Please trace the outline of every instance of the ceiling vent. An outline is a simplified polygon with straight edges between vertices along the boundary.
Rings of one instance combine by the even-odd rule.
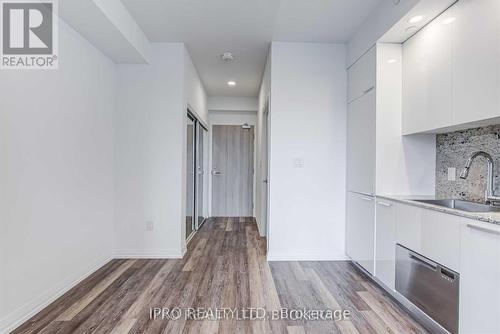
[[[224,53],[220,55],[222,61],[228,63],[232,62],[235,58],[233,54],[234,53],[228,52],[224,52]]]

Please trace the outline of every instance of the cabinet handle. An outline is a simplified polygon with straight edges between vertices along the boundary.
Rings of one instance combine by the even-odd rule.
[[[467,227],[473,229],[487,233],[498,235],[500,235],[500,231],[491,230],[483,227],[475,226],[476,225],[467,224]]]
[[[378,201],[377,204],[383,206],[388,207],[392,207],[392,205],[393,204],[389,203]]]
[[[373,201],[373,198],[362,196],[360,198],[365,201]]]

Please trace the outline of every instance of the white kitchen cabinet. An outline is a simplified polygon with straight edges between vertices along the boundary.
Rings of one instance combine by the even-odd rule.
[[[377,199],[376,204],[376,236],[375,241],[375,276],[387,287],[393,290],[395,289],[395,258],[396,236],[396,210],[395,205],[393,202],[382,199]]]
[[[403,134],[408,134],[427,131],[452,125],[452,39],[451,26],[442,24],[435,20],[430,23],[414,36],[404,43],[403,48]]]
[[[375,193],[375,172],[376,124],[376,97],[375,90],[371,90],[370,92],[355,100],[348,105],[347,138],[347,186],[349,191],[371,194]]]
[[[438,132],[444,128],[452,130],[497,123],[500,117],[500,0],[460,0],[403,44],[403,134],[427,132]]]
[[[348,103],[349,103],[367,93],[369,90],[374,88],[376,80],[376,52],[375,47],[373,47],[354,64],[349,68],[348,73]]]
[[[455,271],[459,271],[460,265],[460,217],[423,208],[402,204],[398,204],[396,209],[397,233],[397,243],[398,243],[438,263]]]
[[[454,124],[461,124],[483,120],[500,116],[500,0],[461,0],[440,18],[440,22],[454,18],[453,22],[449,23],[453,30],[453,76],[453,88]]]
[[[460,319],[459,323],[460,333],[500,333],[500,226],[464,219],[461,226],[460,279]]]
[[[422,221],[422,209],[418,207],[398,203],[396,206],[396,225],[397,243],[418,253],[421,253]]]
[[[373,197],[351,192],[347,194],[347,213],[346,236],[346,252],[351,259],[356,262],[371,274],[374,275],[374,239],[375,201]]]
[[[460,229],[461,217],[426,209],[422,209],[421,219],[422,219],[421,243],[420,248],[421,254],[455,271],[459,272],[460,252]]]

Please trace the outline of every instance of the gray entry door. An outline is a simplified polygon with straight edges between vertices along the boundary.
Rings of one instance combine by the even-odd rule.
[[[237,125],[214,125],[212,129],[213,130],[212,181],[212,215],[220,217],[230,217],[253,216],[253,193],[254,139],[254,127],[252,126],[247,129]]]

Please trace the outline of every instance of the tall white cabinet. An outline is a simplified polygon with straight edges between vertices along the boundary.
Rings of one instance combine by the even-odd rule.
[[[403,80],[403,134],[409,134],[428,132],[438,132],[496,123],[500,123],[500,0],[460,0],[403,44],[404,63]]]
[[[376,103],[375,88],[373,85],[370,90],[348,104],[348,109],[347,122],[348,126],[347,133],[347,141],[348,145],[347,154],[347,178],[348,190],[364,194],[373,195],[375,190],[375,127],[376,117],[375,110]]]
[[[346,254],[370,273],[376,275],[377,267],[375,260],[375,236],[376,216],[379,210],[384,211],[383,205],[376,205],[373,196],[377,194],[407,194],[411,193],[434,194],[434,179],[428,175],[434,175],[435,163],[435,143],[434,136],[418,136],[418,138],[403,138],[401,134],[402,82],[402,51],[400,45],[382,43],[373,47],[348,69],[347,151],[347,189]],[[390,250],[384,249],[387,254]]]
[[[346,254],[371,274],[374,274],[375,267],[374,260],[375,205],[374,197],[375,187],[375,146],[376,124],[376,97],[375,93],[376,69],[376,50],[374,46],[348,70],[348,99],[347,132],[347,187],[348,191],[347,198],[346,231]]]

